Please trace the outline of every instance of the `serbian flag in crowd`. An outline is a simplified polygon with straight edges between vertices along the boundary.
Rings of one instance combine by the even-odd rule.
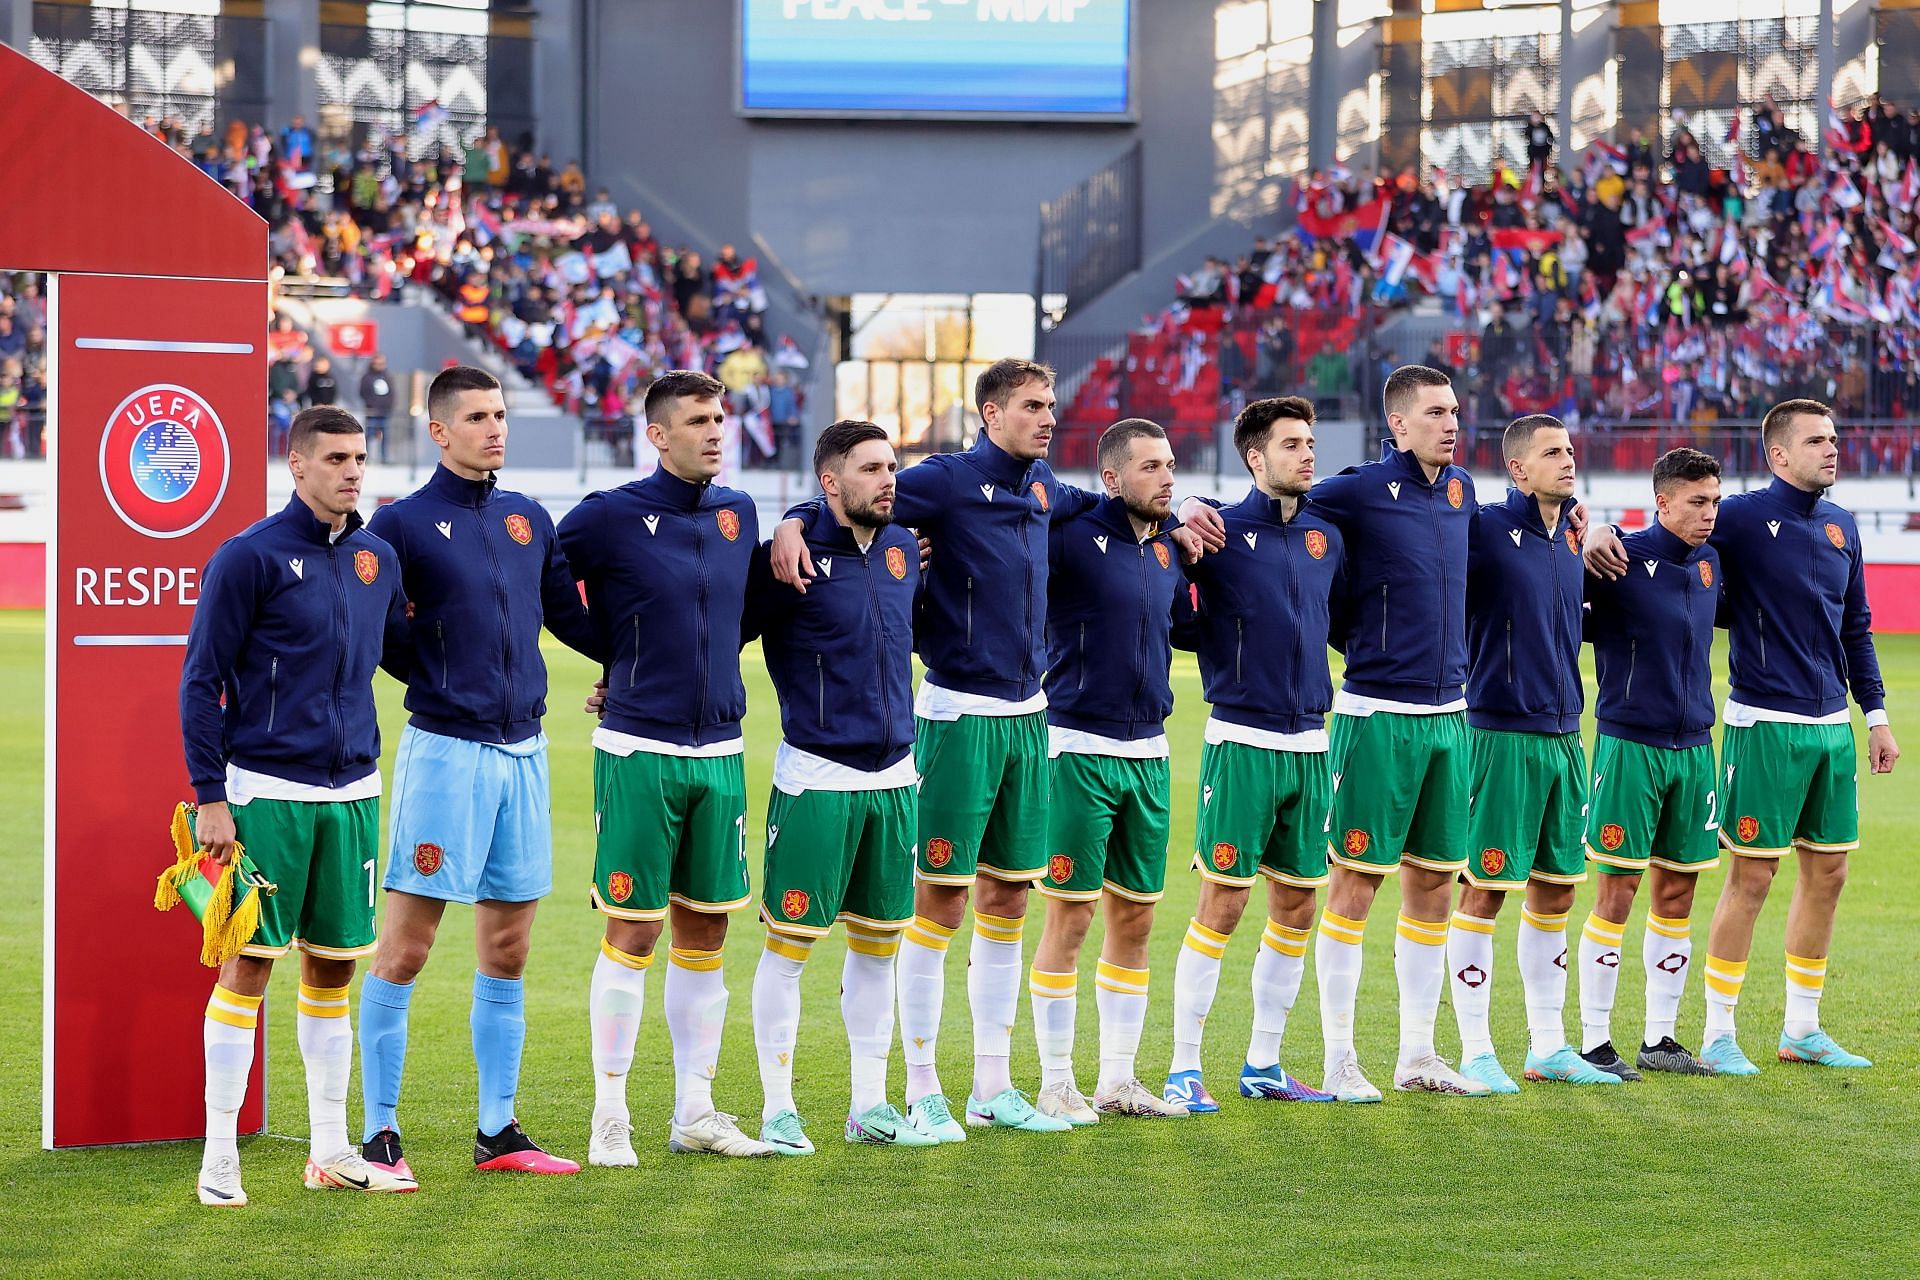
[[[1371,209],[1377,208],[1377,215],[1370,224],[1357,227],[1352,234],[1352,241],[1368,255],[1370,261],[1378,264],[1384,251],[1384,244],[1388,234],[1387,229],[1392,207],[1390,198],[1382,198],[1362,208]]]
[[[1464,317],[1473,315],[1477,307],[1478,289],[1464,270],[1458,273],[1455,300],[1459,314]]]
[[[1830,217],[1822,227],[1812,237],[1808,246],[1809,257],[1818,260],[1832,253],[1839,246],[1840,227],[1837,219]]]
[[[1589,145],[1587,152],[1587,166],[1596,170],[1589,180],[1592,185],[1592,176],[1597,176],[1597,168],[1612,167],[1617,174],[1624,176],[1628,174],[1630,167],[1626,150],[1602,139],[1595,139]]]
[[[1733,154],[1729,172],[1729,179],[1735,187],[1744,191],[1752,186],[1752,179],[1742,153],[1736,149]]]
[[[412,112],[412,128],[417,135],[429,135],[449,119],[449,112],[435,100],[429,99]]]
[[[1913,159],[1909,159],[1902,177],[1888,192],[1888,198],[1895,206],[1904,211],[1912,212],[1920,195],[1920,168]]]
[[[1848,175],[1836,172],[1832,176],[1823,193],[1824,198],[1843,211],[1851,210],[1860,206],[1864,201],[1860,192]]]
[[[1626,231],[1625,238],[1628,243],[1642,249],[1649,249],[1656,244],[1659,231],[1659,223],[1655,221],[1648,221]]]
[[[1489,245],[1495,250],[1518,250],[1536,254],[1561,243],[1564,237],[1561,231],[1537,228],[1494,228],[1488,234]]]
[[[1830,99],[1829,104],[1826,140],[1833,148],[1853,153],[1864,152],[1870,146],[1865,136],[1856,142],[1852,132],[1852,124],[1835,108]]]
[[[1728,144],[1737,144],[1740,136],[1742,122],[1739,110],[1735,108],[1728,129],[1723,140]]]
[[[1309,210],[1300,214],[1296,227],[1302,233],[1317,239],[1353,238],[1360,244],[1361,239],[1358,233],[1365,229],[1364,249],[1370,247],[1376,230],[1382,223],[1390,207],[1390,200],[1379,198],[1350,210],[1335,214],[1325,215]]]

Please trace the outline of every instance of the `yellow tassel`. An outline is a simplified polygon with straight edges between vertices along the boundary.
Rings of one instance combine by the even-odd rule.
[[[250,943],[258,928],[260,916],[262,891],[256,888],[235,909],[226,923],[221,943],[220,962],[238,956],[246,945]]]
[[[162,872],[157,879],[154,902],[155,908],[164,912],[181,902],[178,885],[182,878],[193,873],[198,859],[190,822],[190,810],[186,803],[178,803],[171,824],[171,836],[176,856],[175,864]]]
[[[208,967],[219,967],[223,962],[221,951],[227,928],[228,919],[232,911],[232,899],[236,874],[236,867],[231,862],[224,869],[214,887],[203,918],[203,944],[200,958],[202,964]]]

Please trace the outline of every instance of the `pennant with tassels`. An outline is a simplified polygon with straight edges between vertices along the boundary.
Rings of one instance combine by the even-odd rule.
[[[277,886],[262,876],[237,842],[232,860],[224,866],[199,848],[193,826],[197,808],[184,802],[177,805],[170,825],[175,861],[158,876],[154,899],[155,908],[164,912],[183,901],[202,924],[201,964],[216,968],[240,953],[258,931],[262,896],[277,893]]]

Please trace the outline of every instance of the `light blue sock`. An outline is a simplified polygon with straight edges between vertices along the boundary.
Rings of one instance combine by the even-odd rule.
[[[496,1135],[513,1119],[525,1033],[523,982],[518,979],[495,978],[476,971],[471,1016],[472,1039],[478,1079],[479,1129],[486,1136]]]
[[[362,987],[360,1001],[359,1039],[361,1048],[364,1109],[363,1143],[385,1128],[398,1132],[397,1113],[408,1040],[408,1011],[414,983],[395,984],[369,974]]]

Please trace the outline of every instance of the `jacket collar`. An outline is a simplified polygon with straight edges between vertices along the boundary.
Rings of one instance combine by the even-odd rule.
[[[1139,538],[1135,533],[1131,518],[1123,500],[1116,496],[1103,497],[1088,514],[1087,518],[1097,521],[1132,542],[1150,541],[1163,536],[1180,525],[1178,521],[1172,514],[1162,519],[1146,539]]]
[[[1562,502],[1556,517],[1556,524],[1554,530],[1548,530],[1542,521],[1537,500],[1515,487],[1509,487],[1506,498],[1505,505],[1523,527],[1544,537],[1550,537],[1564,526],[1569,512],[1578,500],[1570,496]]]
[[[637,482],[636,489],[647,498],[671,509],[687,511],[697,510],[702,504],[710,487],[708,482],[690,482],[682,479],[667,470],[664,465],[657,465],[653,473]]]
[[[840,523],[833,513],[824,496],[820,496],[809,516],[803,534],[808,541],[857,555],[861,549],[851,527]],[[882,545],[886,529],[876,530],[868,549]]]
[[[1391,437],[1383,440],[1381,462],[1403,473],[1409,478],[1423,487],[1432,488],[1448,477],[1444,466],[1433,481],[1428,481],[1424,468],[1410,450],[1403,450],[1396,447]]]
[[[437,466],[424,487],[437,497],[461,506],[478,507],[489,502],[497,483],[497,476],[491,472],[482,480],[469,480],[454,473],[442,463]]]
[[[974,445],[966,455],[996,483],[1008,488],[1018,488],[1025,480],[1032,464],[1015,458],[992,441],[987,430],[983,427],[978,434]]]
[[[345,542],[365,523],[357,511],[348,514],[345,526],[337,539],[332,536],[332,530],[328,524],[319,520],[296,493],[279,515],[279,519],[303,539],[321,546],[336,545]]]
[[[1282,514],[1281,504],[1254,484],[1238,505],[1240,509],[1247,514],[1276,525],[1285,525],[1289,523]],[[1295,519],[1307,508],[1304,496],[1295,510]]]
[[[1661,558],[1677,564],[1685,564],[1702,549],[1693,547],[1661,525],[1657,520],[1636,535],[1642,549],[1650,551]]]
[[[1795,514],[1805,516],[1811,514],[1824,495],[1818,492],[1810,493],[1800,489],[1776,474],[1766,491],[1774,500]]]

